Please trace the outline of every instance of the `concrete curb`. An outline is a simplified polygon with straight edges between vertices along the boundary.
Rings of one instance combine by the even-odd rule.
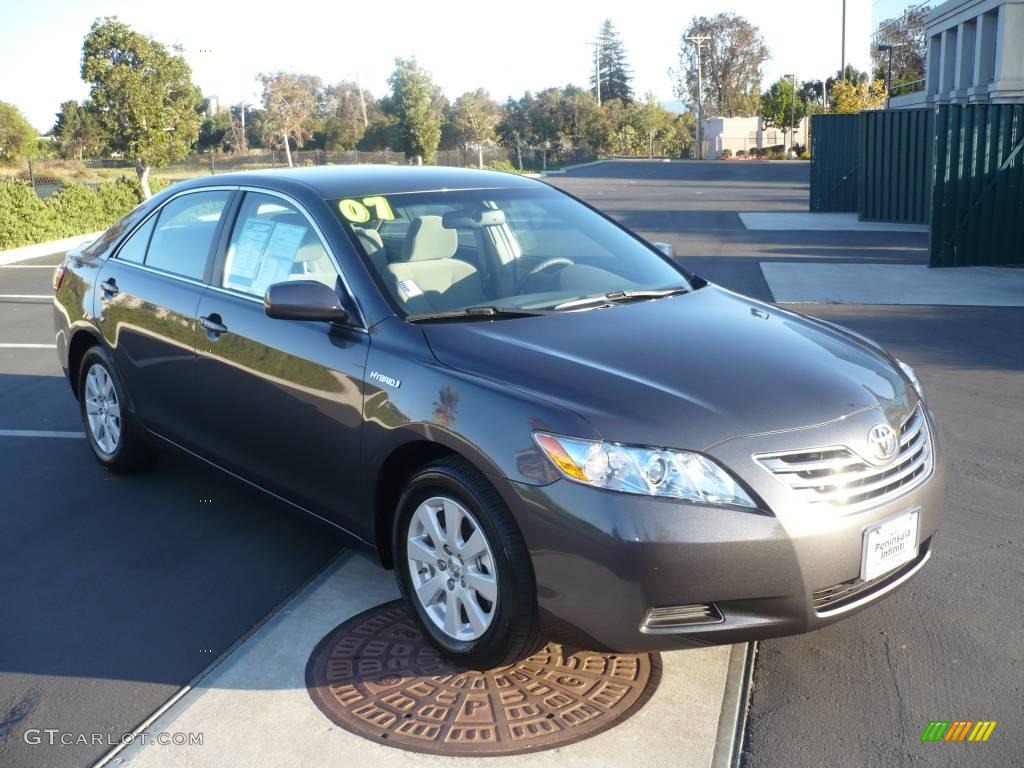
[[[741,762],[752,683],[754,664],[757,652],[757,642],[734,644],[730,657],[722,706],[711,764],[711,768],[739,768]]]
[[[0,266],[12,264],[23,261],[50,255],[63,254],[83,244],[94,240],[103,233],[100,231],[52,241],[25,246],[0,252]]]

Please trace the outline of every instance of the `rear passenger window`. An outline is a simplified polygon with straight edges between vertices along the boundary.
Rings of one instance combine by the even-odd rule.
[[[153,216],[133,233],[125,242],[117,253],[117,258],[122,260],[140,264],[144,262],[146,251],[157,217]]]
[[[313,280],[321,282],[333,289],[336,285],[338,274],[328,253],[308,219],[286,200],[273,196],[250,192],[245,196],[233,229],[223,272],[222,287],[261,297],[270,285],[279,282],[299,280]]]
[[[161,211],[151,238],[145,261],[147,266],[197,280],[203,280],[213,240],[221,216],[231,193],[227,191],[203,191],[177,197],[166,205]]]

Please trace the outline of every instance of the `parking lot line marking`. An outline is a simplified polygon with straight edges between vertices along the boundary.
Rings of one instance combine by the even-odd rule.
[[[32,269],[34,268],[39,269],[54,269],[61,265],[59,264],[31,265],[13,264],[15,265],[0,265],[0,269]]]
[[[0,437],[56,438],[71,439],[81,439],[85,437],[85,432],[50,430],[8,430],[0,429]]]
[[[49,300],[53,298],[52,295],[42,294],[0,294],[0,299],[30,299]]]
[[[29,349],[55,349],[57,344],[17,343],[0,343],[0,348]]]

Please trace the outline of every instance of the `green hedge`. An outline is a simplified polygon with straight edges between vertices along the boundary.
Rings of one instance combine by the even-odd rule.
[[[15,179],[0,181],[0,249],[13,248],[103,230],[135,207],[141,199],[140,188],[136,180],[124,177],[92,187],[75,184],[65,184],[54,194],[45,200],[40,199],[28,182]],[[150,180],[154,193],[167,185],[160,180]]]

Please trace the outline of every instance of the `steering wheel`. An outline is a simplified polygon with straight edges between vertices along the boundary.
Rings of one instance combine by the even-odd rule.
[[[519,290],[532,278],[540,273],[555,266],[571,266],[576,265],[574,261],[566,257],[553,257],[544,260],[529,270],[519,283]]]

